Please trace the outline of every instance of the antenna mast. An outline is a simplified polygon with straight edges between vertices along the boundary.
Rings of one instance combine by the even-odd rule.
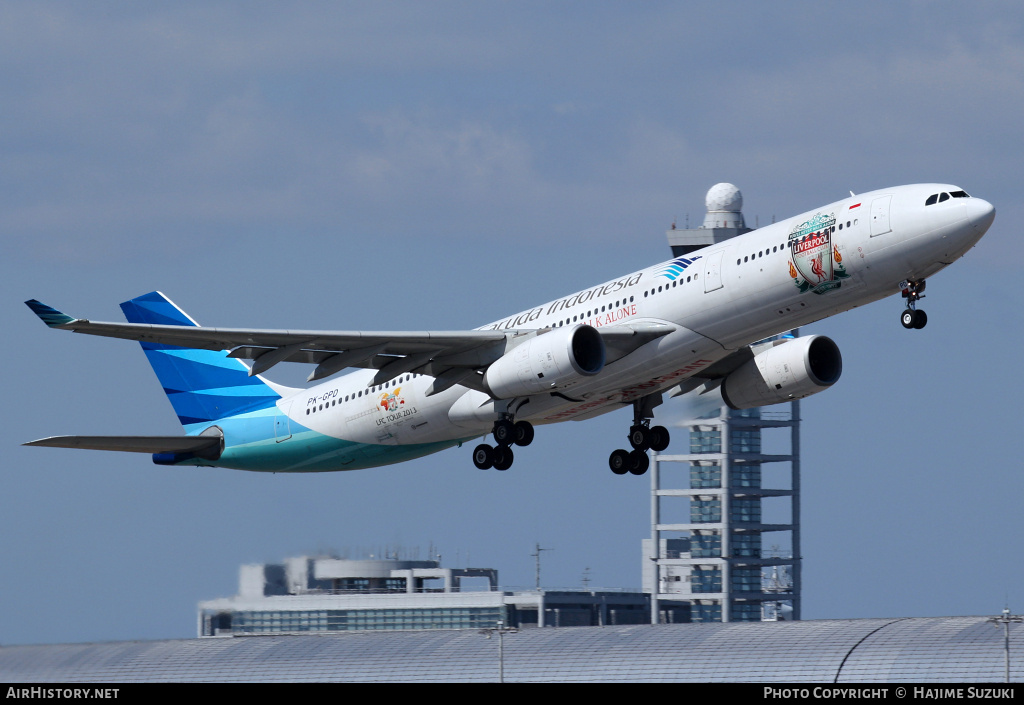
[[[536,564],[536,572],[535,576],[536,584],[536,589],[540,590],[540,557],[542,551],[549,551],[554,549],[540,547],[539,542],[535,543],[535,552],[529,555],[535,557]]]

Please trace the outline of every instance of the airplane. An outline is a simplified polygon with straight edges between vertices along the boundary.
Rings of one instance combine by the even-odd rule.
[[[476,468],[507,470],[514,461],[513,446],[529,446],[536,426],[590,418],[630,406],[634,417],[627,435],[630,449],[614,449],[608,460],[613,473],[643,475],[649,467],[648,450],[663,451],[670,442],[667,428],[651,425],[654,409],[667,397],[712,394],[736,410],[801,399],[831,387],[840,377],[843,362],[838,346],[826,336],[788,337],[784,332],[900,292],[907,303],[900,320],[905,329],[923,329],[928,317],[918,306],[928,279],[970,250],[993,224],[993,205],[949,184],[914,184],[878,190],[850,197],[543,304],[469,331],[373,332],[203,328],[162,293],[151,292],[120,304],[128,323],[97,322],[72,317],[35,300],[25,302],[50,328],[139,341],[185,430],[185,436],[63,436],[40,439],[24,445],[150,453],[157,465],[212,466],[267,472],[314,472],[362,469],[407,461],[491,435],[495,444],[479,443],[471,456]],[[314,364],[309,388],[285,387],[262,376],[281,362]]]

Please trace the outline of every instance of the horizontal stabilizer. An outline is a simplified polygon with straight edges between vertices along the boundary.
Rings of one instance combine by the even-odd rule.
[[[41,439],[22,444],[26,446],[37,446],[145,453],[153,454],[166,453],[191,453],[198,457],[211,457],[215,459],[220,455],[223,439],[219,434],[206,436],[60,436]]]

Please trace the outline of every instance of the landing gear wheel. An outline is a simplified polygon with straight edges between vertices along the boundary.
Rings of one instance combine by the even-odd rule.
[[[510,447],[506,446],[500,446],[494,450],[494,458],[493,467],[497,470],[504,471],[510,468],[514,460],[514,454]]]
[[[514,444],[523,447],[530,445],[534,438],[534,428],[528,421],[519,421],[514,424]]]
[[[474,449],[473,456],[473,462],[478,469],[485,470],[489,469],[494,466],[494,450],[489,444],[480,444]]]
[[[654,393],[633,401],[633,421],[627,436],[632,451],[617,450],[612,453],[609,460],[610,468],[617,474],[631,473],[635,475],[644,475],[649,468],[651,460],[646,451],[653,450],[659,452],[666,449],[669,444],[670,433],[662,426],[650,427],[650,423],[653,418],[653,409],[662,403],[662,393]]]
[[[498,445],[507,447],[514,442],[516,434],[514,425],[509,419],[502,419],[495,422],[492,434],[495,441]]]
[[[609,459],[609,465],[613,473],[619,475],[626,474],[629,470],[631,463],[631,455],[629,451],[618,449],[613,451]]]
[[[907,308],[901,315],[901,324],[908,329],[921,329],[927,324],[927,316],[924,311],[917,310],[917,302],[921,299],[925,298],[923,293],[926,287],[926,280],[908,280],[903,283],[902,295],[907,301]]]
[[[655,426],[648,430],[650,449],[660,453],[668,447],[670,440],[670,435],[668,430],[662,426]]]
[[[635,425],[630,428],[628,439],[631,446],[636,450],[643,451],[650,447],[649,429],[640,425]]]
[[[629,466],[629,473],[636,475],[642,475],[646,473],[649,467],[650,460],[646,452],[641,450],[635,450],[629,454],[630,463]]]

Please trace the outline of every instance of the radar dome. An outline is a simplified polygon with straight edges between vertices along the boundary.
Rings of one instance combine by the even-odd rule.
[[[741,192],[735,185],[728,183],[719,183],[710,188],[706,196],[706,209],[710,212],[715,211],[738,212],[742,211],[742,205],[743,201]]]

